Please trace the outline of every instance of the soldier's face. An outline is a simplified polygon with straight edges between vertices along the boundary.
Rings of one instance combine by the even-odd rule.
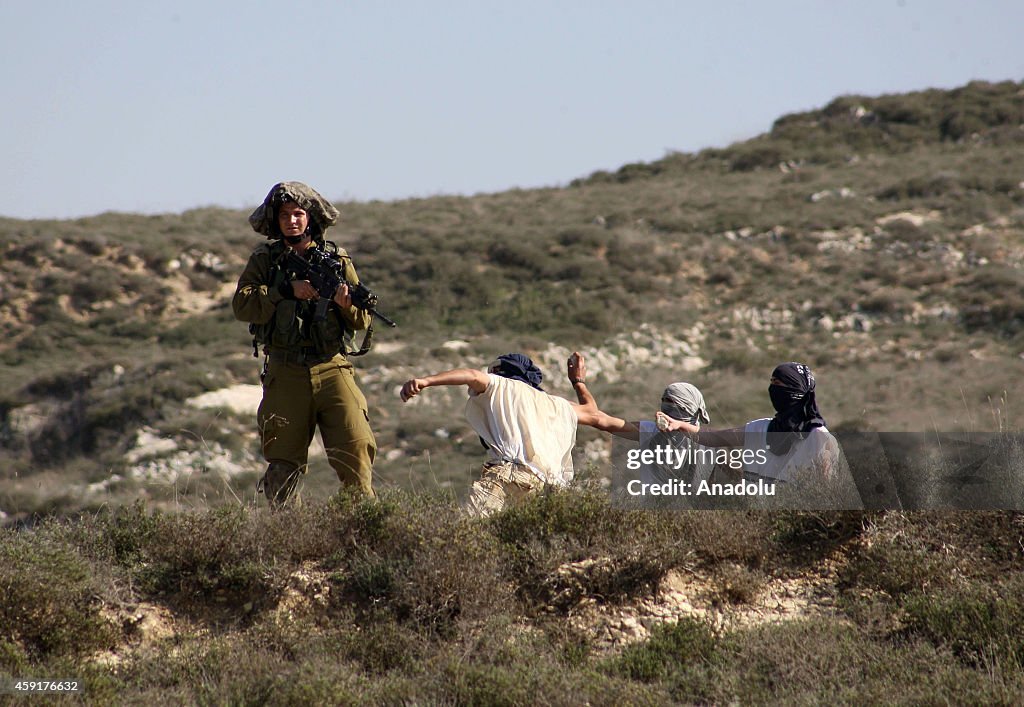
[[[281,232],[284,236],[289,237],[301,236],[305,232],[308,225],[308,215],[306,211],[293,202],[285,202],[280,207],[278,213],[278,224]]]

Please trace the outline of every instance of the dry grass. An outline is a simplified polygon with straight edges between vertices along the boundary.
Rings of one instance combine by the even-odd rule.
[[[896,96],[840,98],[820,111],[780,118],[771,133],[741,144],[590,175],[567,188],[347,205],[335,234],[401,328],[378,336],[382,347],[358,364],[380,446],[381,503],[330,497],[338,483],[323,460],[313,460],[298,508],[272,517],[256,509],[257,445],[250,416],[190,408],[192,395],[258,379],[244,325],[232,320],[225,299],[256,238],[241,212],[207,209],[156,217],[116,214],[65,222],[0,220],[0,458],[4,470],[0,509],[17,528],[0,537],[7,607],[0,614],[0,667],[5,675],[80,675],[96,702],[637,704],[807,702],[1014,702],[1021,691],[1021,521],[1017,513],[827,514],[718,511],[655,514],[611,509],[602,494],[586,487],[546,497],[482,524],[465,520],[453,508],[480,464],[479,444],[462,420],[459,391],[403,408],[394,387],[410,375],[462,365],[482,366],[499,351],[522,350],[539,357],[580,347],[607,354],[643,322],[679,337],[703,324],[694,352],[710,365],[687,374],[637,348],[592,384],[604,407],[632,418],[647,418],[662,386],[683,378],[701,386],[716,424],[733,425],[768,414],[767,375],[778,361],[805,360],[817,372],[819,403],[832,428],[885,433],[957,430],[1006,434],[1005,461],[1019,463],[1021,448],[1012,436],[1024,416],[1021,299],[1024,218],[1019,83]],[[609,655],[571,622],[588,601],[628,608],[655,592],[669,571],[701,572],[722,605],[747,606],[773,577],[813,571],[835,562],[837,616],[738,629],[687,622],[655,627],[646,642]],[[127,460],[143,425],[175,447],[151,466]],[[139,638],[145,605],[174,617],[174,639]],[[546,371],[553,392],[571,395],[558,372]],[[601,465],[580,463],[581,477],[599,481]],[[185,460],[182,473],[140,475]],[[113,648],[119,668],[95,658]]]
[[[594,492],[578,489],[536,499],[485,522],[463,518],[449,500],[393,492],[374,502],[346,496],[273,515],[229,509],[167,515],[143,505],[39,526],[0,537],[5,592],[16,599],[0,616],[0,675],[78,675],[90,701],[268,702],[461,702],[630,703],[817,701],[1004,701],[1024,686],[1021,640],[1021,515],[1012,513],[874,513],[627,512],[614,510]],[[626,612],[652,599],[668,572],[689,575],[688,591],[738,609],[752,602],[775,577],[816,576],[833,609],[776,620],[771,615],[724,626],[696,614],[654,621],[641,641],[609,646],[595,643],[581,608],[594,602]]]

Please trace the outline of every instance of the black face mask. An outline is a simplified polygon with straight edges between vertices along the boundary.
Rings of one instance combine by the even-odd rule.
[[[796,404],[802,401],[806,394],[779,385],[771,384],[768,389],[769,396],[776,412],[784,412]]]
[[[770,452],[776,455],[786,454],[797,439],[804,439],[813,428],[825,425],[825,420],[821,417],[816,403],[812,377],[805,391],[784,385],[770,384],[768,391],[773,405],[777,413],[768,425],[767,438],[768,448]],[[779,377],[776,373],[773,377]]]

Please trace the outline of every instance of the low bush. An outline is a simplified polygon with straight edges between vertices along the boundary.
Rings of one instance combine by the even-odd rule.
[[[707,623],[685,618],[673,624],[664,624],[657,627],[646,641],[625,648],[619,656],[609,661],[607,668],[611,673],[644,682],[652,682],[665,679],[672,673],[691,668],[695,664],[706,663],[714,659],[716,650],[716,640]]]
[[[1024,586],[1017,576],[1004,583],[988,584],[974,583],[942,593],[912,594],[903,603],[903,634],[920,636],[948,649],[971,666],[983,666],[995,661],[1018,666],[1024,665],[1024,604],[1021,599]]]
[[[955,565],[953,559],[936,552],[927,541],[916,535],[890,535],[886,533],[873,533],[869,530],[872,541],[869,545],[862,547],[842,572],[843,581],[849,585],[867,587],[884,591],[891,596],[898,597],[924,589],[930,591],[948,587],[953,580]]]
[[[103,575],[79,554],[43,530],[29,532],[2,531],[0,535],[0,586],[3,596],[0,606],[0,644],[5,646],[0,652],[0,658],[9,666],[11,661],[16,663],[21,650],[33,660],[61,654],[83,655],[112,645],[118,632],[102,614],[105,589],[102,583]]]
[[[172,594],[188,605],[218,597],[239,606],[255,598],[264,597],[273,598],[280,589],[283,578],[274,553],[278,548],[269,547],[263,535],[259,516],[253,516],[240,506],[222,506],[206,512],[180,515],[159,514],[150,522],[154,525],[147,534],[142,561],[137,565],[136,574],[139,584],[149,592]]]
[[[500,581],[498,548],[493,539],[474,522],[459,512],[449,499],[424,494],[416,495],[396,491],[384,494],[377,503],[354,498],[340,493],[323,511],[329,536],[333,544],[323,566],[332,571],[338,588],[337,602],[355,602],[372,616],[385,615],[412,626],[428,635],[449,635],[462,622],[482,618],[512,599],[506,582]]]
[[[611,508],[607,494],[599,490],[582,489],[570,491],[557,491],[533,498],[494,517],[490,522],[491,530],[503,545],[508,556],[502,571],[509,580],[515,583],[518,595],[536,608],[568,610],[586,596],[598,596],[609,601],[621,600],[656,587],[667,571],[682,564],[692,554],[679,529],[680,513],[634,511]]]

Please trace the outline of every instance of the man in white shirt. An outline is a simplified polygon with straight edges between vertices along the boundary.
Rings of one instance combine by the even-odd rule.
[[[469,392],[465,416],[488,449],[489,459],[484,465],[480,479],[474,482],[464,507],[472,515],[485,516],[502,509],[549,485],[557,487],[566,485],[573,479],[572,449],[575,443],[577,423],[594,425],[597,418],[596,405],[580,405],[544,392],[541,387],[542,373],[526,355],[515,353],[501,355],[485,372],[473,369],[454,369],[407,381],[401,389],[401,397],[404,403],[428,387],[467,385]]]
[[[791,362],[778,365],[772,373],[768,393],[776,413],[774,417],[751,420],[742,427],[723,429],[702,428],[666,415],[660,411],[656,413],[659,429],[683,432],[703,446],[743,449],[744,471],[751,477],[790,485],[789,492],[773,499],[790,507],[827,508],[863,508],[862,502],[837,441],[827,429],[825,421],[817,407],[814,376],[809,367],[802,363]]]

